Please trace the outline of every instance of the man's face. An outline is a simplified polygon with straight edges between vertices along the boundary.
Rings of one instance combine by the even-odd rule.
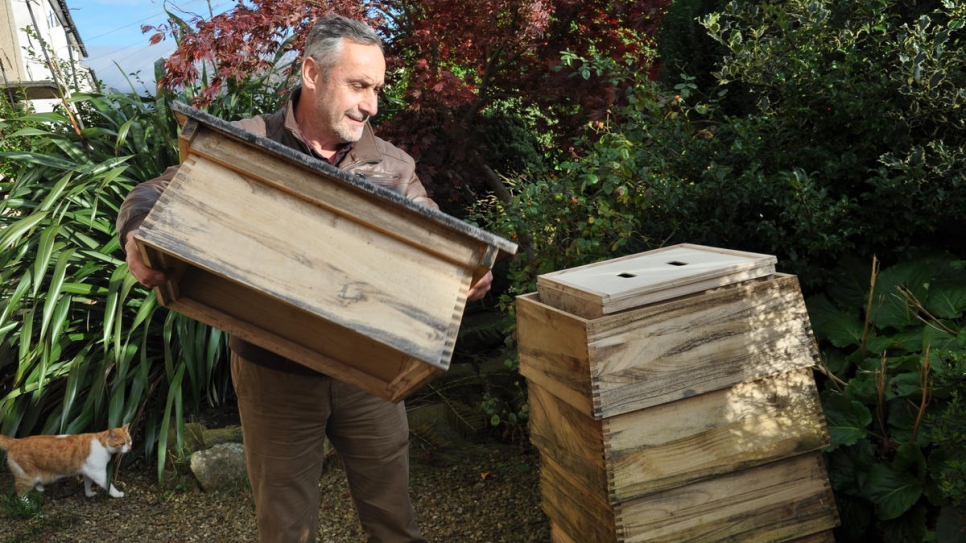
[[[338,141],[342,143],[358,141],[361,137],[366,120],[378,112],[377,100],[379,91],[384,84],[386,67],[385,59],[379,47],[374,45],[365,45],[344,41],[340,62],[332,68],[326,80],[317,68],[308,74],[316,87],[315,100],[311,108],[311,117],[307,120],[313,127],[313,131],[328,139]]]

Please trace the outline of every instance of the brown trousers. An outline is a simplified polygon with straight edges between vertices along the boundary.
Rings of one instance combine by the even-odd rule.
[[[320,502],[319,482],[324,461],[324,441],[327,436],[344,464],[351,496],[369,543],[425,543],[416,524],[409,493],[408,423],[403,402],[395,404],[323,375],[298,375],[258,366],[233,354],[231,358],[232,377],[238,399],[248,472],[254,496],[260,543],[315,543],[318,529]]]

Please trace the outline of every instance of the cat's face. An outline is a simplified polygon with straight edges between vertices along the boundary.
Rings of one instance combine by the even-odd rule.
[[[132,440],[128,430],[129,424],[125,424],[124,426],[109,431],[105,446],[109,452],[114,453],[118,452],[122,453],[126,453],[130,451],[132,446]]]

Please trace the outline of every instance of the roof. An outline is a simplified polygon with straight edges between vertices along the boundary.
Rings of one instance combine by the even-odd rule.
[[[64,27],[69,39],[72,38],[85,58],[89,56],[71,15],[67,5],[66,0],[49,0],[51,6],[58,10],[62,16],[61,19],[64,24]]]

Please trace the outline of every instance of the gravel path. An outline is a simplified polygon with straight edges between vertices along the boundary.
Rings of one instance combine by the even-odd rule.
[[[97,497],[85,498],[81,479],[69,479],[47,486],[40,516],[24,520],[13,517],[0,503],[0,543],[95,543],[256,542],[251,494],[244,488],[229,492],[160,490],[150,466],[137,463],[115,475],[115,485],[126,493],[125,498],[111,499],[101,491]],[[519,445],[463,442],[440,451],[413,450],[411,476],[414,505],[425,537],[431,543],[532,543],[549,541],[549,524],[539,505],[539,459],[534,451]],[[364,538],[349,499],[344,473],[336,460],[327,467],[320,481],[323,495],[318,543],[363,543]],[[0,471],[0,493],[12,493],[12,478],[4,465]]]

